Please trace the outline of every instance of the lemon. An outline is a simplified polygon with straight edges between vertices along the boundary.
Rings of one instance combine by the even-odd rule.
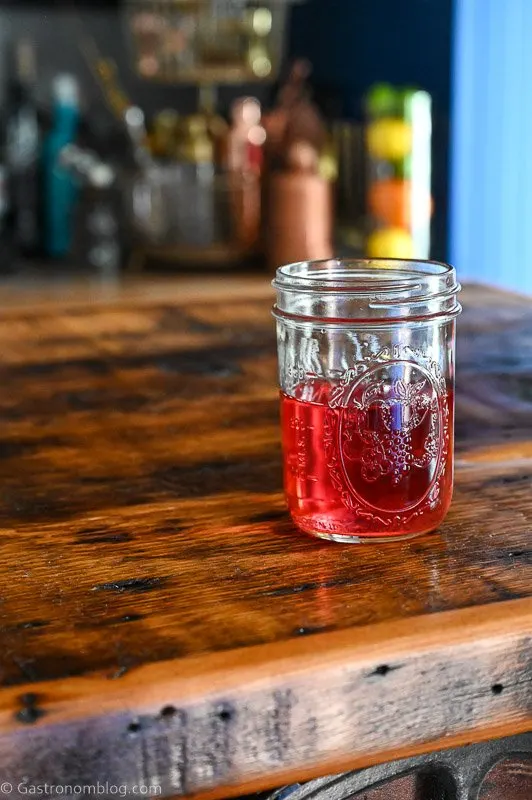
[[[414,257],[414,247],[412,238],[408,232],[403,229],[395,227],[378,229],[369,235],[366,245],[366,251],[369,258],[401,258],[406,259]]]
[[[384,118],[373,121],[368,125],[366,133],[367,146],[370,156],[378,159],[394,161],[398,161],[406,156],[411,152],[412,144],[412,131],[409,122],[396,118]]]

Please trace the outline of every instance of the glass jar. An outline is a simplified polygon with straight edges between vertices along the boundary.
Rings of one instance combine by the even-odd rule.
[[[454,376],[455,320],[461,309],[456,296],[460,288],[453,267],[436,262],[371,259],[304,262],[279,267],[273,284],[278,294],[274,310],[277,326],[286,499],[294,522],[302,530],[317,537],[344,542],[379,541],[408,538],[434,530],[444,519],[451,501],[453,482]]]

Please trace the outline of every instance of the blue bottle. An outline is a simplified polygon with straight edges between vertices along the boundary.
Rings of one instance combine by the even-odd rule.
[[[43,145],[43,179],[44,197],[43,201],[44,243],[46,254],[54,258],[66,257],[70,252],[74,226],[74,211],[78,193],[75,179],[70,172],[60,164],[60,154],[65,146],[74,142],[77,135],[80,114],[78,82],[74,76],[67,74],[59,74],[53,81],[53,106],[52,127]]]

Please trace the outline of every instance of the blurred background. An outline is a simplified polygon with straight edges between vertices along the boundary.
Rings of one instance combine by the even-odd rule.
[[[527,0],[141,0],[18,2],[0,4],[0,271],[6,278],[93,275],[116,281],[127,275],[270,273],[282,262],[335,255],[433,258],[455,262],[461,278],[493,283],[511,289],[532,291],[528,226],[532,204],[528,187],[532,172],[527,122],[532,115],[532,55],[525,45],[532,31],[532,4]]]

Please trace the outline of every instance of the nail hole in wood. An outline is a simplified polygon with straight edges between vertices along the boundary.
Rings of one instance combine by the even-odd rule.
[[[222,707],[218,710],[217,715],[220,721],[225,722],[229,722],[233,717],[233,712],[230,708]]]
[[[169,719],[173,717],[177,713],[177,709],[173,706],[169,705],[162,708],[160,713],[160,717],[163,719]]]
[[[391,668],[386,664],[382,664],[384,665],[380,665],[375,669],[374,674],[376,675],[383,676],[387,675],[390,671]]]
[[[494,695],[499,695],[503,692],[504,688],[503,684],[499,683],[495,683],[497,684],[492,685],[491,690]]]
[[[141,726],[139,722],[136,721],[132,721],[128,726],[128,732],[132,734],[136,734],[137,733],[141,730]]]
[[[20,700],[22,707],[16,715],[18,721],[25,724],[33,724],[46,713],[38,707],[38,703],[39,699],[37,695],[33,693],[28,693],[21,696]]]

